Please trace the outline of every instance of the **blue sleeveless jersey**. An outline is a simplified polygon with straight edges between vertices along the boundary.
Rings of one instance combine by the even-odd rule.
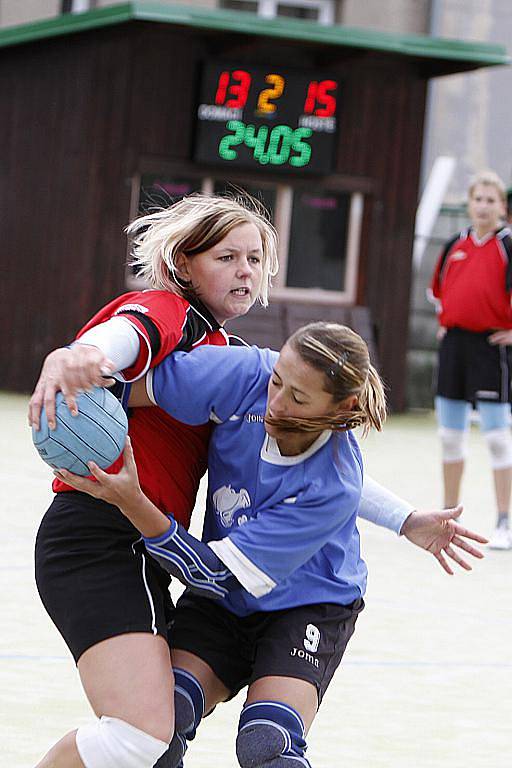
[[[152,400],[173,417],[189,424],[200,424],[212,419],[215,423],[209,449],[208,468],[209,483],[203,537],[245,588],[229,594],[220,604],[241,617],[259,611],[278,610],[306,604],[328,602],[347,605],[364,594],[367,570],[361,558],[356,519],[362,488],[362,461],[357,441],[351,432],[333,433],[326,431],[300,456],[281,456],[276,441],[265,433],[264,424],[268,382],[278,356],[276,352],[255,348],[201,347],[189,353],[174,353],[153,369],[148,379],[148,392]]]

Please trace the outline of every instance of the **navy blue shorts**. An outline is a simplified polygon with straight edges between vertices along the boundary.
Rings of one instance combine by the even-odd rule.
[[[100,641],[119,635],[132,632],[146,632],[167,637],[167,626],[174,608],[168,589],[170,576],[147,554],[139,533],[116,507],[80,492],[62,492],[57,495],[43,518],[37,535],[35,553],[35,571],[37,587],[44,606],[77,661],[83,652]]]
[[[312,683],[317,689],[319,704],[341,660],[349,640],[353,633],[358,615],[365,605],[362,598],[347,606],[332,603],[305,605],[283,610],[268,612],[258,612],[245,617],[236,616],[214,601],[186,592],[178,601],[170,627],[169,638],[171,648],[189,651],[207,663],[233,696],[256,680],[268,676],[283,676],[301,679]]]

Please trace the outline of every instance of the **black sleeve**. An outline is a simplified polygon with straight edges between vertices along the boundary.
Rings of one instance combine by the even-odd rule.
[[[506,277],[506,290],[509,294],[512,290],[512,238],[509,234],[502,238],[502,244],[507,258]]]
[[[449,253],[453,246],[461,237],[461,233],[459,233],[453,237],[444,245],[439,258],[438,263],[438,268],[437,272],[439,283],[441,280],[442,272],[447,258]]]

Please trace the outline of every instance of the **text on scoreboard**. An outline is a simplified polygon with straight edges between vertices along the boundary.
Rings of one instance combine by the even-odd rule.
[[[338,80],[317,72],[288,71],[281,68],[238,66],[232,63],[208,62],[203,68],[198,109],[194,160],[234,167],[271,168],[278,170],[328,173],[333,171],[336,140],[338,97]]]

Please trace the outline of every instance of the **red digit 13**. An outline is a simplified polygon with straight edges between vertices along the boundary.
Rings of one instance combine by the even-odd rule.
[[[249,73],[244,70],[235,70],[231,72],[225,70],[220,74],[215,95],[215,105],[224,105],[229,108],[238,109],[242,109],[246,103],[251,82],[251,77]]]

